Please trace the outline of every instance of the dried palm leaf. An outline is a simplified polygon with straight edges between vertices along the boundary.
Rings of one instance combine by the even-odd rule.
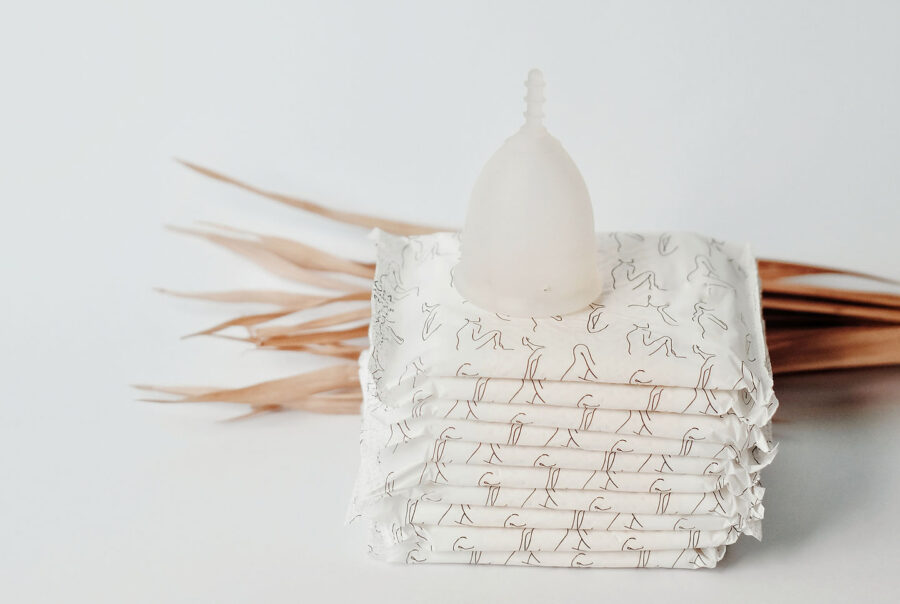
[[[247,387],[228,389],[218,389],[175,387],[135,386],[139,389],[175,395],[179,397],[175,399],[144,399],[154,402],[230,402],[247,404],[253,407],[283,406],[302,407],[312,396],[337,392],[346,393],[349,389],[358,388],[357,367],[351,363],[342,363],[334,366],[297,375],[259,383]]]
[[[871,306],[882,306],[892,308],[900,308],[900,295],[885,293],[820,287],[794,283],[790,281],[771,281],[763,284],[763,295],[778,294],[799,298],[852,303]]]
[[[404,235],[426,234],[442,230],[437,228],[380,218],[367,215],[336,210],[299,198],[278,193],[270,192],[193,163],[182,160],[176,160],[185,166],[213,179],[229,184],[261,196],[335,221],[364,227],[369,229],[378,228],[388,232]]]
[[[368,320],[371,316],[371,308],[367,307],[315,319],[294,325],[267,327],[257,329],[253,331],[253,336],[263,339],[279,336],[285,336],[294,335],[325,327],[331,327],[363,320]]]
[[[250,260],[261,267],[278,276],[301,283],[328,290],[351,292],[364,290],[365,286],[356,285],[328,275],[321,271],[308,269],[282,257],[268,249],[259,242],[220,235],[197,230],[171,226],[173,231],[206,239]]]
[[[900,324],[900,309],[869,306],[827,301],[822,301],[778,295],[764,295],[762,301],[763,309],[773,309],[808,313],[844,317],[853,317],[875,321],[889,323]]]
[[[760,277],[764,284],[771,281],[777,281],[785,278],[809,275],[817,275],[828,274],[849,276],[896,285],[900,282],[887,278],[864,273],[839,269],[781,261],[758,259],[758,268]]]
[[[338,344],[348,340],[367,337],[368,333],[368,324],[340,330],[332,330],[305,332],[293,335],[284,335],[255,339],[259,345],[279,347],[292,346],[303,346],[313,344]]]
[[[240,304],[249,303],[270,304],[298,310],[315,307],[333,301],[334,297],[296,293],[274,290],[238,290],[215,292],[186,292],[157,288],[156,291],[176,297],[227,303],[235,303]],[[354,299],[362,300],[369,298],[370,292],[361,292]]]
[[[294,312],[293,310],[287,310],[276,312],[242,316],[223,322],[204,330],[183,336],[185,338],[216,334],[230,327],[242,326],[243,327],[251,327],[255,325],[283,317]]]
[[[315,355],[336,357],[356,361],[367,346],[363,345],[354,345],[343,343],[335,344],[312,344],[297,346],[267,346],[267,348],[273,348],[277,350],[308,352]]]
[[[200,224],[253,238],[265,249],[303,268],[347,274],[369,280],[374,277],[374,264],[362,263],[340,257],[306,244],[276,236],[266,235],[209,222],[201,222]]]
[[[900,364],[900,326],[885,327],[842,327],[818,329],[785,329],[767,333],[767,341],[771,360],[778,373],[884,366]]]
[[[332,310],[328,314],[289,325],[267,324],[292,314],[343,302],[366,301],[370,298],[374,265],[345,258],[290,239],[245,231],[210,223],[214,228],[243,236],[239,238],[190,229],[175,230],[211,241],[249,259],[269,271],[297,282],[344,293],[330,296],[267,290],[244,290],[192,293],[159,290],[180,297],[231,303],[262,303],[277,306],[277,311],[240,316],[192,335],[206,335],[250,343],[261,349],[293,351],[354,361],[366,347],[360,340],[367,336],[370,309]],[[762,306],[767,328],[767,337],[774,373],[784,373],[900,364],[900,295],[822,287],[792,282],[792,278],[808,275],[835,274],[894,284],[894,280],[852,271],[762,259],[758,261],[762,290]],[[252,411],[245,417],[287,408],[327,413],[357,413],[361,398],[355,364],[345,363],[329,368],[236,389],[137,386],[142,389],[176,396],[165,402],[232,402],[250,405]],[[440,229],[336,210],[296,197],[273,193],[188,162],[180,162],[191,169],[219,181],[262,196],[343,223],[408,235],[431,233]],[[220,331],[234,327],[246,329],[247,337],[226,336]],[[358,279],[358,283],[345,282],[344,277]]]

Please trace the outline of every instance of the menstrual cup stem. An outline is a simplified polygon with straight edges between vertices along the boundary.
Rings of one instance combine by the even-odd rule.
[[[542,127],[543,109],[543,105],[545,101],[544,92],[545,82],[541,71],[537,69],[532,69],[529,73],[525,83],[527,91],[525,98],[526,104],[526,110],[524,113],[526,120],[525,126],[532,128]]]

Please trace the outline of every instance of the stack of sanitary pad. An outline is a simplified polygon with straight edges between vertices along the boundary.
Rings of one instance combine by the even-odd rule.
[[[459,258],[459,238],[452,233],[400,238],[379,232],[369,349],[360,365],[364,394],[361,465],[350,516],[369,525],[372,554],[392,561],[588,567],[713,567],[741,533],[761,537],[762,494],[758,472],[775,457],[769,423],[777,406],[765,347],[756,264],[747,248],[691,234],[599,234],[599,259],[605,280],[604,292],[590,308],[564,316],[515,318],[479,310],[453,288],[453,270]]]

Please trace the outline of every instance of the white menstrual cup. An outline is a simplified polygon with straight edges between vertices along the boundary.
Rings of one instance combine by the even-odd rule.
[[[525,123],[487,162],[477,180],[471,196],[465,226],[461,236],[461,259],[454,272],[454,283],[459,292],[476,306],[495,312],[520,317],[561,315],[583,309],[599,296],[601,289],[591,201],[581,173],[559,141],[548,133],[542,122],[544,79],[539,69],[528,73]]]

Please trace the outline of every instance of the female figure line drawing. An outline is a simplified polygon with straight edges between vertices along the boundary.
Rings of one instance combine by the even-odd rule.
[[[423,342],[427,341],[430,337],[435,334],[444,323],[439,323],[435,324],[438,312],[440,308],[441,304],[428,304],[427,302],[423,302],[422,307],[422,311],[426,316],[423,325],[421,336]]]
[[[703,302],[696,302],[693,308],[694,312],[692,316],[692,321],[696,322],[700,329],[700,333],[701,339],[705,339],[707,331],[707,324],[717,327],[723,331],[728,331],[728,326],[724,321],[714,314],[715,310],[713,307]]]
[[[709,256],[697,255],[694,260],[694,267],[687,275],[688,282],[694,282],[697,278],[702,279],[705,286],[709,289],[717,287],[733,291],[735,290],[734,286],[720,277]]]
[[[675,327],[678,323],[668,312],[667,309],[670,305],[668,302],[663,304],[653,304],[652,299],[652,294],[648,295],[646,304],[629,304],[628,308],[651,308],[655,310],[664,323]]]
[[[616,266],[611,269],[612,283],[613,289],[626,285],[633,285],[632,289],[636,290],[645,285],[646,285],[649,291],[658,290],[666,291],[664,287],[658,286],[656,272],[647,270],[638,273],[634,260],[625,261],[620,259]]]
[[[497,329],[483,331],[482,320],[480,316],[477,320],[467,319],[461,328],[456,332],[456,350],[460,351],[463,345],[473,344],[473,349],[477,350],[489,345],[494,350],[510,350],[502,345],[502,332]]]
[[[588,375],[596,381],[597,377],[594,371],[596,364],[589,348],[583,344],[576,344],[572,350],[572,355],[573,359],[571,364],[559,380],[563,381],[571,372],[583,381],[589,381]]]
[[[646,239],[644,236],[638,233],[622,233],[616,232],[609,235],[616,243],[616,251],[621,252],[624,244],[623,242],[623,238],[626,238],[632,241],[638,242],[642,242]]]
[[[677,353],[674,348],[672,337],[665,335],[655,337],[648,322],[641,324],[633,324],[633,329],[626,333],[627,351],[628,355],[632,355],[632,340],[636,338],[638,344],[642,346],[643,351],[651,350],[647,356],[652,356],[661,350],[665,350],[665,357],[685,358]],[[633,339],[633,334],[637,334]]]
[[[679,247],[678,245],[672,246],[671,241],[672,235],[668,233],[664,233],[659,236],[657,247],[658,254],[663,257],[668,256],[675,252]]]
[[[587,331],[592,334],[601,332],[609,327],[609,323],[602,320],[603,315],[605,311],[605,305],[591,304],[592,312],[588,315],[587,324]]]

